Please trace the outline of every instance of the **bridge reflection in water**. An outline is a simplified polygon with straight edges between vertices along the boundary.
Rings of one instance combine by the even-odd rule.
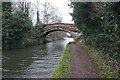
[[[54,68],[57,64],[62,52],[64,49],[67,43],[71,41],[75,41],[74,40],[73,38],[65,38],[64,40],[60,40],[52,42],[45,44],[42,45],[29,47],[24,49],[8,50],[3,50],[3,66],[2,64],[3,70],[3,78],[48,78],[51,73],[54,69]]]

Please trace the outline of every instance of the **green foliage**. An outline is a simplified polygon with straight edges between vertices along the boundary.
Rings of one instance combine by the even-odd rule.
[[[76,26],[83,32],[84,36],[84,40],[85,44],[89,45],[89,46],[93,47],[97,50],[101,51],[103,55],[106,55],[106,57],[115,61],[116,61],[116,64],[114,65],[118,65],[118,63],[120,55],[119,52],[120,54],[119,46],[120,48],[120,13],[120,2],[114,3],[83,3],[78,2],[76,3],[72,2],[71,5],[73,8],[73,13],[71,13],[72,16]]]
[[[70,53],[69,55],[70,51],[70,45],[68,44],[66,48],[62,54],[62,55],[60,59],[58,64],[55,69],[50,76],[50,78],[69,78],[70,76],[70,63],[69,65],[70,59]]]
[[[9,35],[10,31],[11,17],[12,17],[11,11],[12,7],[11,9],[11,3],[9,2],[5,2],[7,3],[3,2],[2,5],[2,42],[3,46],[2,44],[3,48],[5,48],[3,47],[9,48],[9,43],[10,45],[9,39],[10,39]]]
[[[39,23],[38,21],[36,25],[35,26],[35,39],[37,43],[38,44],[42,43],[40,42],[41,40],[40,41],[41,38],[40,37],[42,33],[43,29],[43,23],[39,21]]]
[[[27,46],[30,46],[40,44],[42,41],[40,36],[42,32],[43,25],[41,21],[40,23],[40,20],[38,20],[35,26],[36,27],[33,27],[32,22],[32,21],[29,17],[29,12],[27,7],[25,7],[26,10],[27,8],[27,11],[21,10],[21,9],[16,11],[16,9],[15,11],[12,9],[15,9],[10,6],[12,6],[12,3],[10,2],[3,2],[2,5],[2,13],[3,11],[2,18],[2,48],[4,49],[8,49],[23,48]],[[23,5],[22,9],[24,9],[24,7]],[[39,14],[38,17],[39,19]]]
[[[42,32],[43,28],[43,23],[41,22],[37,22],[37,24],[33,27],[31,29],[28,34],[26,40],[26,44],[25,42],[26,45],[24,46],[29,46],[41,44],[43,40],[42,39],[40,36]]]
[[[15,13],[12,19],[12,24],[11,22],[12,26],[11,24],[12,30],[11,34],[13,35],[11,38],[13,42],[11,42],[15,44],[11,47],[15,48],[13,47],[19,48],[23,47],[21,46],[25,47],[25,42],[27,34],[31,29],[32,25],[32,22],[27,15],[27,14],[20,11],[19,11]]]
[[[2,9],[3,12],[2,17],[3,24],[2,25],[3,29],[2,27],[2,32],[3,36],[2,34],[3,50],[4,48],[8,49],[21,48],[25,47],[25,43],[26,35],[30,30],[32,25],[32,22],[27,15],[27,14],[21,11],[18,11],[14,13],[11,12],[12,7],[11,9],[11,2],[3,2],[2,5],[3,8]]]
[[[105,63],[106,61],[105,56],[104,56],[100,54],[99,53],[98,51],[94,50],[94,49],[87,46],[83,44],[80,44],[80,46],[86,49],[88,49],[86,50],[90,53],[88,53],[90,56],[92,60],[96,65],[98,67],[100,71],[99,74],[100,72],[100,77],[103,78],[118,78],[119,75],[117,74],[119,74],[117,70],[113,70],[113,68],[109,65]],[[114,64],[114,61],[112,61],[110,62]],[[107,60],[107,62],[108,62],[108,61]]]

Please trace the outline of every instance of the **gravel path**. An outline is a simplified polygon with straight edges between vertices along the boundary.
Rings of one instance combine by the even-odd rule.
[[[73,43],[70,44],[71,48],[71,75],[70,73],[72,79],[73,78],[99,78],[99,72],[95,65],[94,64],[91,60],[88,54],[87,55],[87,51],[84,50],[84,49],[77,46]]]

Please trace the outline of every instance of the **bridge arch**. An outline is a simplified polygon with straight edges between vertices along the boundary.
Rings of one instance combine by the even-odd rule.
[[[71,36],[75,39],[79,36],[77,36],[80,32],[76,27],[75,28],[73,24],[63,23],[55,23],[53,24],[45,24],[43,29],[40,33],[41,39],[44,43],[45,41],[45,39],[47,35],[53,32],[57,31],[61,31],[66,32],[70,34],[71,34]]]
[[[72,37],[74,38],[74,37],[71,33],[70,31],[59,29],[53,29],[55,30],[50,30],[40,36],[45,38],[48,34],[49,34],[53,32],[60,31],[65,32],[71,34]]]

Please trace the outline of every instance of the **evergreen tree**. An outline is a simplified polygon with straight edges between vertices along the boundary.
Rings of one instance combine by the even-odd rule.
[[[25,47],[26,38],[27,38],[26,36],[30,30],[32,25],[32,22],[28,16],[28,13],[21,11],[17,11],[13,13],[12,12],[12,3],[10,2],[3,2],[2,5],[2,12],[3,10],[2,19],[2,23],[3,21],[2,28],[3,26],[2,31],[2,35],[3,33],[2,37],[2,41],[3,49],[10,49],[21,48]]]
[[[11,8],[12,3],[10,2],[2,2],[2,43],[3,49],[5,47],[6,48],[10,48],[11,42],[11,26],[10,28],[11,24],[11,19],[12,15],[11,10],[12,12],[12,6]]]
[[[71,5],[72,8],[73,6],[73,13],[71,13],[72,16],[76,26],[83,32],[84,36],[84,40],[85,44],[86,44],[102,52],[104,55],[108,56],[109,59],[113,59],[114,60],[119,61],[120,53],[119,55],[120,35],[120,28],[119,30],[120,24],[120,8],[119,6],[120,2],[114,3],[107,3],[109,2],[103,3],[88,3],[72,2]]]

